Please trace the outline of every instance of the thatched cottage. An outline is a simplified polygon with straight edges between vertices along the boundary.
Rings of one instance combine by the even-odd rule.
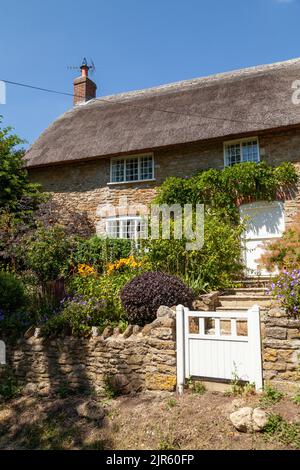
[[[300,164],[300,58],[289,61],[235,71],[107,97],[96,98],[96,85],[88,76],[88,68],[84,63],[81,68],[82,76],[74,81],[74,107],[49,126],[27,152],[26,163],[31,179],[42,184],[44,189],[52,193],[61,210],[85,214],[95,224],[100,222],[101,230],[120,237],[130,237],[135,235],[129,228],[130,214],[111,217],[100,216],[101,208],[109,204],[118,205],[120,197],[126,196],[129,204],[149,203],[155,194],[156,188],[169,176],[191,176],[197,169],[219,168],[239,162],[264,160],[274,166],[286,160]],[[285,202],[263,203],[252,204],[242,207],[242,213],[253,216],[253,225],[247,236],[248,251],[247,264],[250,269],[255,269],[260,252],[261,241],[280,236],[296,211],[300,193],[293,199]],[[139,219],[135,218],[135,230],[139,230]]]

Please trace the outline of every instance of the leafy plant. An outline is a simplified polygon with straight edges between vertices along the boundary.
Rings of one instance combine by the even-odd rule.
[[[136,324],[142,326],[153,321],[156,317],[156,313],[161,304],[170,307],[175,305],[182,304],[188,307],[191,306],[194,296],[193,291],[184,284],[181,280],[174,276],[169,275],[162,272],[147,272],[135,278],[126,285],[121,292],[121,298],[122,304],[126,312],[126,318],[129,323]]]
[[[12,127],[0,127],[0,211],[7,211],[16,215],[18,219],[28,222],[41,202],[45,200],[45,196],[40,191],[40,185],[29,182],[28,174],[25,168],[23,159],[24,151],[20,146],[25,142],[16,135],[12,133]],[[1,126],[1,115],[0,117],[0,124]]]
[[[85,336],[89,334],[92,326],[101,326],[103,329],[108,319],[104,316],[105,308],[105,301],[93,298],[86,299],[81,296],[67,299],[62,303],[61,310],[48,321],[42,328],[42,334],[45,336],[50,336],[68,332],[75,336]]]
[[[264,432],[265,436],[269,437],[277,437],[275,438],[284,444],[291,445],[299,450],[300,446],[300,428],[298,424],[289,423],[283,419],[280,415],[274,414],[269,414],[268,422],[263,432]]]
[[[100,274],[105,273],[108,263],[113,263],[122,258],[127,258],[135,250],[131,240],[119,239],[102,238],[96,235],[95,235],[87,239],[79,239],[76,248],[72,254],[71,262],[74,266],[83,265],[88,265],[92,267]]]
[[[5,400],[10,400],[19,396],[21,392],[21,388],[18,384],[15,376],[10,369],[7,369],[3,375],[2,374],[0,385],[0,396]]]
[[[173,399],[175,398],[170,398],[167,402],[167,407],[170,409],[176,407],[178,403],[177,400]]]
[[[224,395],[231,396],[242,396],[246,397],[255,394],[255,384],[251,383],[246,383],[242,381],[239,377],[237,369],[236,364],[234,364],[234,370],[232,374],[232,379],[230,383],[230,390],[226,391]]]
[[[263,395],[260,400],[260,405],[263,407],[267,407],[272,405],[278,402],[283,398],[284,394],[276,389],[269,385],[268,385],[266,386],[265,386]]]
[[[291,316],[292,315],[295,317],[300,316],[300,269],[296,269],[290,272],[288,271],[283,271],[276,279],[274,283],[271,284],[271,291],[273,296],[280,300],[283,306]]]
[[[119,386],[118,388],[117,383],[112,375],[105,375],[103,380],[104,382],[104,389],[105,395],[108,399],[112,399],[115,398],[120,395],[121,392]]]
[[[293,402],[298,405],[300,405],[300,393],[296,394],[293,398]]]
[[[75,240],[71,237],[67,235],[65,230],[62,226],[58,225],[48,228],[40,224],[36,231],[29,236],[24,242],[24,255],[27,267],[35,273],[41,283],[55,280],[63,277],[68,273],[69,269],[70,256],[75,247]]]
[[[2,311],[4,316],[17,312],[21,310],[26,306],[27,302],[23,284],[13,273],[2,271],[0,271],[0,311]]]
[[[188,388],[191,392],[195,394],[202,395],[206,392],[206,388],[204,384],[202,382],[196,381],[191,378],[187,381]]]

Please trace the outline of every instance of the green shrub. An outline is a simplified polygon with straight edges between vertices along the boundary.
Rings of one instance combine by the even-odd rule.
[[[299,424],[288,423],[279,415],[273,414],[269,414],[268,422],[264,430],[265,437],[275,437],[279,441],[286,445],[290,445],[300,450],[300,429]]]
[[[8,272],[0,271],[0,311],[2,311],[4,316],[16,313],[21,310],[26,306],[27,302],[23,284],[14,274]]]
[[[244,227],[232,225],[215,213],[206,213],[205,220],[204,245],[201,250],[190,251],[186,250],[186,243],[188,241],[184,238],[180,240],[173,239],[167,240],[162,239],[152,240],[148,243],[148,247],[147,257],[151,265],[153,270],[161,270],[180,277],[189,285],[193,288],[196,294],[215,289],[231,287],[233,280],[237,279],[242,272],[243,266],[241,259],[241,235]]]
[[[74,238],[67,235],[66,231],[62,226],[58,225],[48,228],[42,225],[40,225],[34,233],[24,241],[24,256],[27,268],[34,272],[41,283],[45,283],[49,281],[54,281],[65,276],[69,272],[71,252],[75,249],[76,243]]]
[[[5,400],[10,400],[19,396],[21,392],[21,388],[18,384],[16,378],[10,369],[7,369],[1,378],[0,389],[0,397],[1,397]]]
[[[153,321],[156,317],[156,312],[161,305],[171,307],[175,305],[180,304],[190,307],[194,298],[193,291],[184,284],[181,280],[174,276],[169,275],[162,272],[147,272],[135,278],[126,285],[121,292],[121,298],[122,304],[126,312],[126,318],[129,323],[142,326]]]
[[[105,300],[100,300],[93,298],[85,299],[82,295],[65,300],[60,311],[49,320],[42,328],[42,334],[45,336],[53,336],[61,334],[70,334],[76,336],[85,336],[89,334],[92,326],[104,327],[109,320],[105,313],[106,304]]]
[[[105,273],[106,266],[109,262],[113,262],[119,259],[128,257],[133,249],[131,240],[119,239],[100,238],[100,237],[96,235],[86,240],[82,239],[78,240],[77,246],[72,255],[72,262],[74,266],[78,266],[80,264],[86,264],[91,266],[99,273]]]
[[[12,132],[12,128],[8,127],[5,128],[1,127],[2,118],[0,115],[0,210],[8,211],[16,215],[18,219],[23,220],[28,222],[39,205],[44,200],[44,196],[40,191],[40,185],[30,182],[27,171],[24,167],[24,151],[20,146],[25,142]]]

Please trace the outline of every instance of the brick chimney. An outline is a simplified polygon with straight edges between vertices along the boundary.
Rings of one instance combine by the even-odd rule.
[[[95,83],[88,77],[89,70],[90,68],[87,64],[86,60],[84,59],[82,64],[80,68],[81,72],[81,77],[74,80],[74,98],[73,100],[74,106],[81,104],[90,100],[96,98],[96,93],[97,87]]]

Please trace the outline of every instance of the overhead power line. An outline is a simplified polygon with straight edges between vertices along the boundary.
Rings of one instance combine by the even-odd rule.
[[[97,101],[104,102],[108,104],[112,104],[127,103],[132,107],[149,111],[156,112],[160,112],[172,114],[189,117],[195,117],[203,119],[237,123],[248,124],[266,124],[264,121],[260,120],[259,121],[228,118],[220,116],[214,116],[204,115],[196,113],[191,113],[171,110],[169,109],[155,108],[129,103],[127,98],[120,99],[116,98],[114,99],[96,98]],[[8,84],[19,86],[36,90],[44,92],[51,93],[73,97],[78,96],[72,93],[65,92],[44,88],[22,83],[6,80],[0,80]],[[277,109],[275,110],[269,110],[268,113],[276,112],[281,110]]]

